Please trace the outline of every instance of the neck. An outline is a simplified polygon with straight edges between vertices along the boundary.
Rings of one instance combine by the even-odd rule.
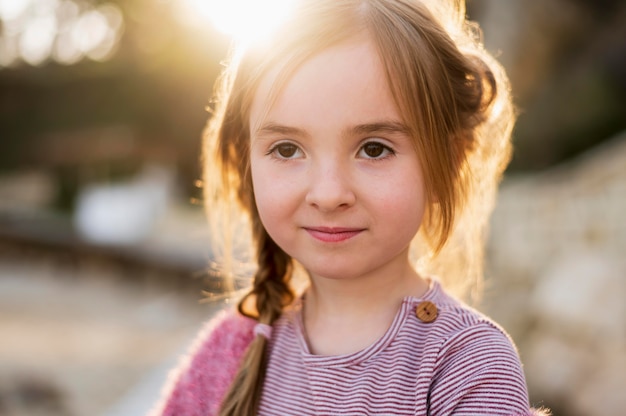
[[[428,289],[428,282],[417,274],[407,261],[406,265],[389,270],[380,271],[352,279],[328,279],[318,276],[311,276],[311,285],[306,294],[304,317],[304,323],[311,351],[317,354],[340,354],[354,352],[366,347],[383,335],[393,320],[405,296],[422,296]]]
[[[397,265],[392,269],[378,270],[357,278],[341,279],[330,279],[319,276],[310,276],[311,284],[306,294],[307,304],[319,311],[333,315],[338,312],[349,315],[360,315],[365,310],[370,310],[374,307],[379,307],[387,305],[398,305],[405,296],[414,296],[418,297],[424,294],[428,288],[428,282],[417,273],[408,262]]]

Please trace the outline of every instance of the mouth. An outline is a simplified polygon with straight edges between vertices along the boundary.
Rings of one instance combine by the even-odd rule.
[[[305,230],[314,238],[320,241],[325,242],[332,243],[336,243],[348,240],[356,236],[365,230],[361,228],[328,227],[304,227]]]

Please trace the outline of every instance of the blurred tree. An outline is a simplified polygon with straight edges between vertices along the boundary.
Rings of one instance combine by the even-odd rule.
[[[515,152],[511,170],[543,169],[574,156],[626,129],[626,19],[626,4],[621,0],[605,0],[594,2],[582,0],[511,0],[504,2],[497,0],[469,0],[469,14],[480,22],[485,32],[487,48],[498,53],[511,78],[513,89],[520,111],[520,115],[514,135]]]
[[[92,11],[107,7],[122,11],[121,33],[110,57],[94,60],[87,57],[68,63],[59,63],[54,52],[32,65],[27,63],[22,50],[22,59],[15,59],[0,71],[0,134],[2,145],[0,156],[0,169],[15,169],[26,166],[48,167],[69,177],[93,164],[114,165],[121,161],[127,171],[147,158],[174,164],[190,189],[198,174],[197,161],[200,134],[207,118],[206,107],[221,59],[226,55],[227,40],[207,27],[186,25],[176,7],[176,2],[143,0],[91,1],[65,0],[61,1],[25,0],[30,6],[30,19],[41,19],[47,12],[62,23],[63,10],[70,2],[79,6],[74,21]],[[17,27],[15,22],[2,21],[1,29],[5,44],[11,33],[21,33],[21,41],[30,21],[24,17]],[[56,23],[55,46],[64,41],[62,24]],[[74,37],[81,45],[92,34],[88,25],[85,32]]]
[[[192,24],[184,20],[178,0],[12,0],[0,4],[0,170],[12,170],[32,166],[55,170],[65,180],[62,189],[66,189],[63,205],[70,207],[74,190],[85,179],[122,176],[136,169],[147,158],[175,165],[189,193],[198,174],[199,137],[208,115],[205,110],[219,66],[226,53],[227,39],[213,30],[207,20],[204,25]],[[509,0],[469,0],[469,13],[485,27],[487,47],[495,51],[503,51],[501,58],[511,75],[521,112],[515,139],[516,150],[513,168],[521,170],[543,168],[576,154],[626,127],[626,74],[625,51],[626,5],[617,0],[590,2],[579,0]]]

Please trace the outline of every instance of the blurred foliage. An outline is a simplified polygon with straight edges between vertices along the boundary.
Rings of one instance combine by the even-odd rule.
[[[122,170],[119,165],[131,166],[147,158],[174,164],[190,187],[198,173],[197,159],[200,135],[207,118],[206,108],[219,67],[219,62],[226,55],[227,43],[225,38],[211,30],[208,24],[204,27],[185,25],[174,9],[174,2],[143,0],[116,0],[124,16],[124,30],[115,54],[108,61],[100,62],[84,59],[72,65],[59,64],[50,59],[37,66],[18,63],[0,70],[0,134],[2,145],[0,156],[0,169],[4,171],[33,166],[47,168],[59,173],[81,170],[81,166],[98,162],[110,165],[108,171]]]
[[[605,0],[594,2],[579,0],[549,0],[562,15],[550,15],[545,4],[544,14],[538,18],[544,27],[543,38],[534,39],[534,44],[527,42],[517,52],[522,61],[524,56],[533,55],[530,49],[547,48],[544,57],[548,62],[532,64],[528,67],[541,75],[534,83],[523,89],[517,89],[513,78],[513,88],[519,102],[520,114],[515,135],[515,153],[510,170],[532,170],[543,169],[581,154],[590,148],[626,130],[626,3],[620,0]],[[520,74],[518,78],[530,75]],[[536,29],[530,26],[529,32]]]
[[[48,170],[61,179],[59,205],[70,209],[77,187],[94,180],[110,180],[132,173],[144,160],[154,160],[175,166],[187,193],[192,194],[195,180],[199,175],[199,138],[208,116],[206,109],[214,82],[227,51],[227,39],[213,30],[210,24],[194,25],[182,19],[174,0],[81,0],[94,6],[113,2],[123,14],[123,31],[114,54],[103,62],[84,59],[69,66],[49,59],[35,66],[19,62],[0,69],[0,172],[34,167]],[[516,59],[508,63],[520,109],[520,117],[515,136],[516,152],[512,167],[516,170],[541,169],[571,157],[626,128],[626,8],[622,1],[608,0],[594,3],[570,0],[551,0],[577,8],[579,14],[560,32],[551,31],[537,32],[532,28],[518,36],[528,41],[517,44]],[[479,21],[486,17],[485,11],[500,0],[469,0],[469,15]],[[542,62],[547,69],[532,78],[533,71],[541,62],[529,52],[545,48],[550,62]],[[543,13],[543,25],[549,27],[559,17]],[[541,7],[541,1],[519,3],[524,7]],[[543,35],[556,38],[549,42]],[[49,0],[59,2],[80,0]]]

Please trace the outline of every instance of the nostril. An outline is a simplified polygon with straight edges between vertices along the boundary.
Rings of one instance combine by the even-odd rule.
[[[307,194],[306,198],[306,202],[322,210],[331,210],[351,206],[356,200],[354,192],[348,187],[342,184],[335,183],[333,184],[325,183],[312,187]]]

